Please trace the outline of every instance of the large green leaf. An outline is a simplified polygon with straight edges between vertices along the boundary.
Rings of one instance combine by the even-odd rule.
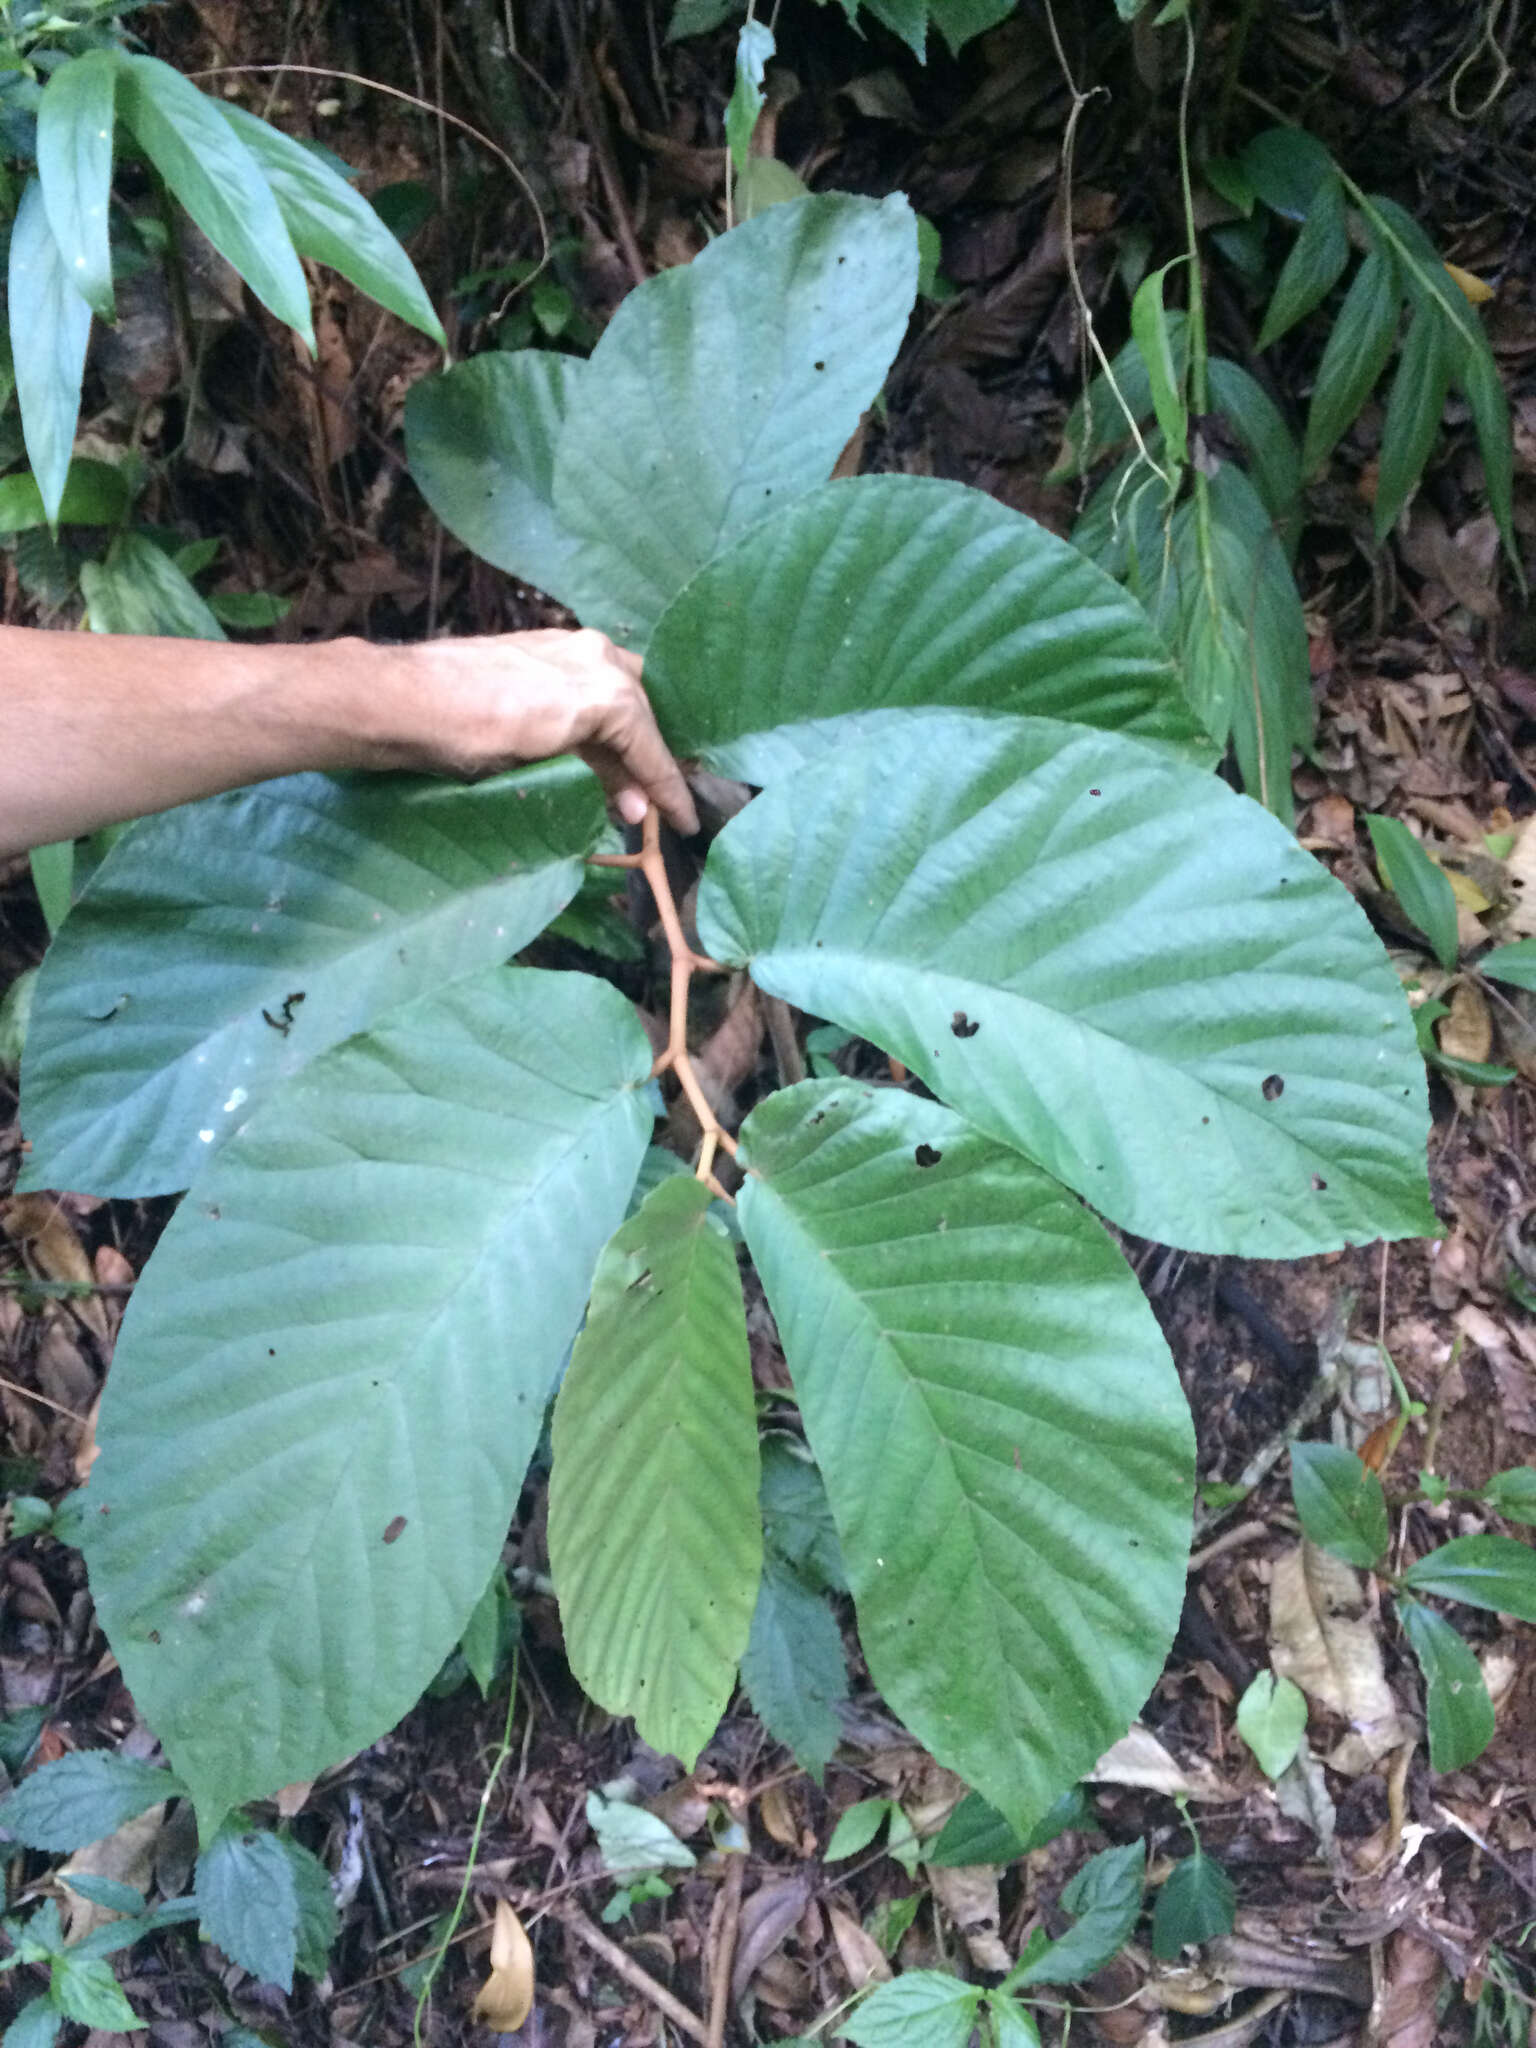
[[[629,1004],[596,979],[499,968],[393,1012],[372,1031],[328,1052],[272,1099],[216,1162],[169,1226],[126,1315],[102,1415],[83,1543],[99,1614],[136,1701],[196,1798],[206,1836],[228,1808],[321,1770],[386,1731],[410,1706],[458,1639],[495,1563],[558,1368],[581,1316],[599,1249],[621,1216],[650,1130],[649,1047]]]
[[[91,322],[91,307],[75,288],[50,227],[40,181],[28,180],[11,228],[7,278],[8,320],[15,386],[27,456],[49,521],[56,521],[69,472]]]
[[[1143,608],[1071,545],[978,491],[931,479],[885,475],[829,484],[779,511],[695,577],[663,615],[647,652],[646,687],[669,740],[680,753],[701,754],[720,771],[759,783],[790,773],[861,732],[889,730],[894,747],[908,708],[933,706],[1058,716],[1199,749],[1204,739],[1180,688],[1168,650],[1149,627]]]
[[[1123,1227],[1192,1249],[1277,1257],[1437,1229],[1425,1176],[1426,1082],[1397,977],[1353,898],[1271,817],[1215,780],[1127,739],[1045,720],[989,720],[954,712],[910,713],[900,747],[859,741],[759,796],[716,841],[699,895],[700,938],[714,957],[746,965],[763,988],[881,1044],[981,1128],[1029,1153]]]
[[[141,1194],[184,1189],[278,1083],[391,1007],[507,957],[528,942],[574,894],[604,818],[600,792],[590,773],[568,761],[504,776],[472,789],[428,781],[293,777],[144,820],[121,839],[96,872],[46,959],[37,991],[23,1072],[24,1123],[32,1144],[28,1184]]]
[[[273,192],[261,166],[227,120],[222,105],[210,99],[179,72],[157,59],[137,54],[119,59],[118,105],[124,121],[176,200],[273,314],[314,346],[309,293],[303,270]]]
[[[218,109],[264,173],[297,253],[330,266],[380,304],[446,348],[446,335],[405,249],[366,199],[314,152],[244,110],[226,103]]]
[[[81,566],[80,583],[88,608],[91,628],[94,632],[224,640],[223,628],[207,603],[178,565],[146,535],[130,530],[117,534],[104,562],[87,561]]]
[[[577,564],[585,549],[557,521],[552,505],[554,453],[561,427],[587,372],[584,362],[546,350],[490,352],[412,386],[405,408],[406,447],[412,476],[439,520],[474,553],[564,602],[577,591]]]
[[[1365,1569],[1377,1565],[1385,1554],[1389,1539],[1388,1513],[1380,1478],[1352,1451],[1332,1443],[1298,1442],[1291,1447],[1292,1496],[1303,1533],[1314,1543],[1347,1562]]]
[[[581,405],[569,414],[557,448],[553,496],[556,515],[570,533],[595,544],[575,562],[575,588],[566,598],[583,619],[628,645],[643,645],[661,612],[695,571],[779,505],[822,482],[879,388],[905,330],[917,286],[917,237],[911,208],[900,193],[879,201],[828,193],[773,207],[715,241],[692,262],[651,278],[625,300],[594,351]]]
[[[109,217],[118,59],[115,53],[97,49],[58,66],[46,85],[37,117],[37,164],[51,229],[73,287],[105,321],[115,320]]]
[[[642,1739],[691,1766],[725,1712],[748,1637],[762,1562],[755,1410],[743,1297],[733,1249],[710,1215],[713,1195],[691,1175],[662,1180],[606,1247],[598,1265],[589,1314],[555,1405],[549,1516],[550,1554],[571,1670],[590,1695],[613,1712],[633,1716]]]
[[[1413,1590],[1455,1600],[1536,1623],[1536,1549],[1522,1541],[1495,1533],[1455,1538],[1415,1561],[1402,1576],[1401,1585]]]
[[[1182,1602],[1189,1534],[1193,1447],[1190,1419],[1167,1349],[1134,1279],[1100,1226],[1032,1164],[989,1141],[940,1105],[847,1082],[809,1083],[772,1096],[751,1114],[742,1133],[749,1173],[740,1195],[742,1225],[769,1299],[840,1534],[865,1656],[879,1689],[920,1739],[1024,1832],[1129,1724],[1161,1670]]]

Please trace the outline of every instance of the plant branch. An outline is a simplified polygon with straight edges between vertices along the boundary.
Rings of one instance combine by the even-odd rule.
[[[671,961],[671,980],[668,1045],[653,1067],[653,1078],[674,1071],[703,1131],[703,1145],[695,1175],[721,1192],[711,1173],[716,1149],[723,1149],[734,1158],[738,1150],[735,1141],[719,1123],[695,1072],[687,1045],[688,1001],[694,972],[723,972],[720,964],[694,951],[686,939],[660,845],[660,814],[653,804],[645,814],[641,854],[621,857],[623,864],[638,866],[650,888],[658,910]]]

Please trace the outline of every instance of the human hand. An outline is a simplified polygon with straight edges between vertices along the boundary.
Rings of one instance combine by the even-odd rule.
[[[505,635],[425,642],[413,650],[429,664],[430,691],[420,711],[429,724],[401,765],[420,766],[474,780],[510,767],[573,751],[592,767],[626,823],[639,824],[652,801],[685,837],[697,833],[700,824],[684,778],[665,745],[641,685],[642,658],[618,647],[597,630],[542,629]]]

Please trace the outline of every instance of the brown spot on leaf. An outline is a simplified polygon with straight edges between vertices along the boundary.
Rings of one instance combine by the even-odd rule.
[[[388,1524],[383,1533],[383,1540],[386,1545],[393,1544],[400,1537],[407,1525],[407,1518],[402,1515],[395,1515]]]
[[[921,1168],[928,1168],[938,1164],[942,1156],[940,1151],[925,1143],[921,1143],[916,1147],[915,1156],[916,1164]]]
[[[952,1016],[951,1029],[954,1036],[961,1039],[970,1039],[980,1030],[980,1022],[970,1020],[964,1011],[958,1010]]]
[[[1261,1085],[1261,1092],[1266,1102],[1275,1102],[1283,1094],[1285,1085],[1283,1078],[1277,1074],[1271,1074],[1264,1079]]]

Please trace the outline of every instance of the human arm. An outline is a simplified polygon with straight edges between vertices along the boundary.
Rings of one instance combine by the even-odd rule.
[[[357,640],[261,646],[0,628],[0,857],[224,790],[302,770],[409,770],[471,779],[569,750],[588,760],[626,820],[637,823],[651,800],[686,834],[698,830],[692,799],[658,732],[640,684],[640,660],[593,632],[555,630],[384,647]]]

